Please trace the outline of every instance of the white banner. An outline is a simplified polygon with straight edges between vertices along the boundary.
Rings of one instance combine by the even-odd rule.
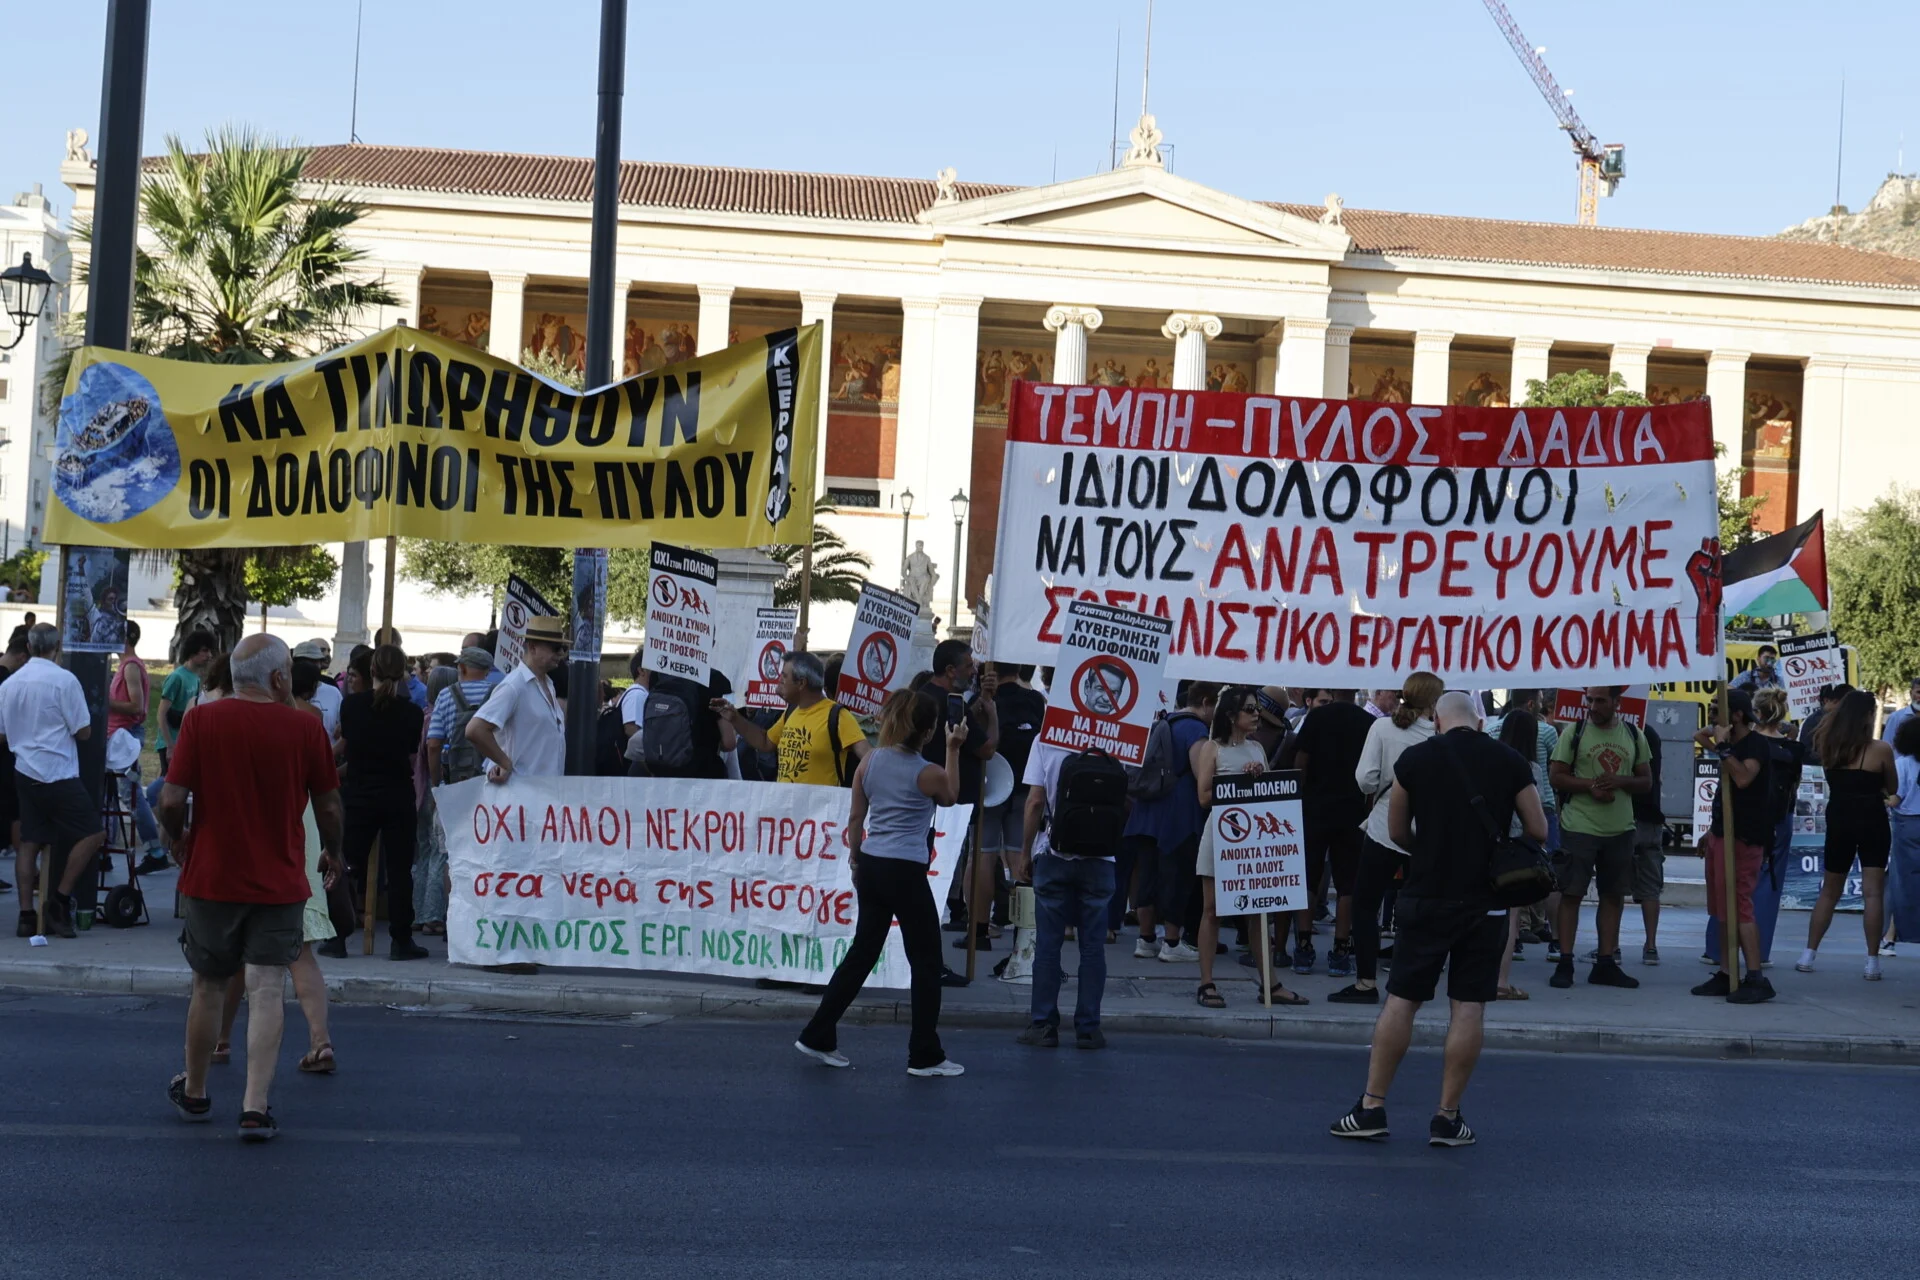
[[[453,884],[448,909],[449,959],[476,966],[528,962],[552,966],[651,969],[823,983],[848,950],[856,921],[856,904],[844,838],[851,794],[844,788],[718,780],[516,777],[503,786],[475,778],[436,791]],[[944,899],[971,814],[971,805],[936,809],[936,842],[928,879],[937,903]],[[868,986],[905,988],[910,975],[896,931]]]
[[[787,706],[777,689],[785,654],[791,649],[797,628],[798,613],[797,609],[761,608],[756,611],[754,632],[746,660],[734,685],[741,707],[784,710]]]
[[[1796,721],[1805,719],[1818,709],[1821,687],[1846,683],[1845,653],[1832,631],[1782,640],[1778,646],[1780,672],[1788,695],[1790,717]]]
[[[700,685],[709,684],[714,633],[714,609],[717,603],[718,561],[713,556],[656,542],[651,546],[649,596],[643,664],[648,671],[678,676]]]
[[[1049,703],[1042,724],[1041,741],[1076,752],[1098,747],[1124,765],[1140,765],[1156,711],[1170,626],[1166,620],[1084,601],[1073,601],[1068,604],[1065,634],[1054,662],[1058,694]]]
[[[1490,409],[1393,405],[1134,388],[1016,384],[1012,386],[996,551],[995,656],[1004,661],[1047,663],[1061,640],[1065,602],[1082,598],[1167,618],[1173,625],[1169,675],[1260,683],[1394,686],[1411,670],[1434,671],[1455,688],[1570,685],[1712,678],[1718,674],[1718,530],[1710,415],[1705,404],[1623,409]]]
[[[912,630],[919,606],[908,597],[868,582],[862,587],[837,690],[837,700],[858,715],[875,715],[889,692],[908,686],[914,674],[906,658],[912,648]]]
[[[1300,774],[1291,770],[1217,777],[1214,783],[1214,803],[1207,820],[1213,833],[1215,856],[1214,893],[1216,912],[1221,917],[1297,910],[1307,905]]]

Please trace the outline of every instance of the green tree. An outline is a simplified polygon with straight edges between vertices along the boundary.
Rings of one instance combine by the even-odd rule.
[[[1829,526],[1827,551],[1831,626],[1845,641],[1856,648],[1863,686],[1884,696],[1891,690],[1904,690],[1920,664],[1920,493],[1896,489],[1864,510]]]
[[[509,576],[517,574],[556,606],[565,610],[572,582],[572,553],[569,549],[485,544],[458,544],[419,539],[404,539],[401,544],[400,574],[443,594],[491,594],[498,604]],[[646,549],[614,547],[609,556],[608,615],[613,619],[636,627],[645,621],[648,574]]]
[[[1622,407],[1643,406],[1651,403],[1645,396],[1628,388],[1622,374],[1612,371],[1604,375],[1584,368],[1528,381],[1524,407]],[[1724,552],[1748,544],[1758,536],[1753,527],[1754,516],[1767,499],[1764,495],[1741,497],[1738,490],[1743,469],[1715,467],[1721,544]],[[1724,456],[1724,446],[1715,444],[1716,457]]]
[[[203,153],[190,153],[177,135],[167,137],[165,162],[141,186],[142,225],[150,242],[136,253],[132,350],[179,360],[236,364],[288,361],[322,352],[352,339],[369,309],[399,301],[383,283],[359,278],[365,252],[351,243],[348,234],[366,210],[337,192],[302,188],[308,151],[241,127],[209,132]],[[228,647],[241,637],[248,599],[246,565],[299,559],[310,547],[257,549],[211,548],[180,551],[176,556],[179,634],[202,626]],[[57,403],[71,362],[71,351],[51,367],[42,393]],[[84,330],[84,314],[74,315],[73,332]],[[92,228],[81,223],[75,233],[86,240]]]
[[[245,563],[244,582],[250,599],[259,604],[261,632],[267,630],[269,606],[288,607],[299,601],[322,598],[339,572],[338,562],[321,547],[289,548],[289,554],[269,559],[254,558]]]
[[[855,602],[872,566],[870,557],[848,546],[836,531],[819,521],[818,516],[836,514],[836,508],[823,501],[816,503],[812,537],[813,561],[809,597],[812,603]],[[786,567],[787,573],[775,589],[774,602],[776,607],[797,606],[802,594],[804,544],[779,544],[762,548],[769,557]]]

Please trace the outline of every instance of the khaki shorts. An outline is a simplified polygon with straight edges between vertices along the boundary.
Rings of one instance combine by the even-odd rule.
[[[306,903],[270,904],[219,902],[181,895],[185,919],[179,945],[195,974],[214,979],[227,979],[240,972],[243,966],[286,967],[298,957],[303,944],[303,919]]]
[[[1554,857],[1562,893],[1575,898],[1584,896],[1590,884],[1596,881],[1600,896],[1626,898],[1633,890],[1635,832],[1629,830],[1605,837],[1562,829],[1561,851]]]
[[[1664,889],[1664,869],[1663,824],[1648,822],[1636,822],[1633,867],[1633,898],[1636,903],[1645,902],[1659,903]]]

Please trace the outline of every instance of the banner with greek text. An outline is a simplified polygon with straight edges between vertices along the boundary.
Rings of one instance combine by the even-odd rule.
[[[1047,663],[1062,640],[1065,602],[1078,598],[1160,616],[1173,623],[1168,675],[1254,683],[1392,685],[1412,670],[1434,671],[1451,685],[1634,683],[1710,678],[1718,673],[1719,549],[1710,413],[1706,404],[1608,409],[1494,409],[1394,405],[1238,394],[1015,383],[1011,391],[995,567],[994,656],[1005,661]]]
[[[863,583],[856,605],[855,617],[836,693],[837,700],[859,715],[875,715],[890,692],[907,687],[914,673],[905,659],[912,649],[912,633],[919,606],[913,599],[870,582]]]
[[[449,960],[479,965],[526,962],[557,966],[650,969],[823,983],[848,950],[856,921],[855,895],[844,840],[851,794],[844,788],[721,780],[516,777],[501,786],[477,778],[435,791],[447,846],[452,889],[448,910]],[[971,816],[971,805],[937,809],[929,884],[936,901],[943,899]],[[908,987],[909,968],[895,932],[867,986]]]
[[[75,355],[58,418],[46,539],[61,544],[148,548],[247,547],[363,540],[392,534],[449,541],[554,547],[646,545],[657,538],[698,547],[746,547],[806,540],[810,529],[820,374],[819,325],[781,331],[589,392],[576,392],[462,344],[401,325],[305,361],[259,365],[200,364],[86,346]]]
[[[1040,741],[1076,752],[1098,747],[1123,765],[1140,766],[1158,707],[1156,699],[1141,693],[1160,689],[1170,624],[1166,620],[1077,599],[1068,603],[1066,633],[1053,666],[1066,696],[1050,699],[1042,723]]]

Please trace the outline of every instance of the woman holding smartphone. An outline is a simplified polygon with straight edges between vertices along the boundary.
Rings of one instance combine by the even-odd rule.
[[[969,733],[965,719],[945,731],[945,766],[929,764],[920,753],[943,728],[937,704],[907,689],[890,694],[879,713],[880,745],[860,763],[852,783],[851,813],[846,833],[857,901],[856,931],[850,949],[833,974],[817,1012],[794,1044],[801,1053],[830,1067],[847,1068],[851,1062],[837,1050],[837,1023],[881,957],[892,924],[897,918],[911,973],[911,1026],[908,1056],[908,1074],[925,1077],[960,1076],[964,1068],[946,1057],[937,1033],[942,965],[939,914],[929,885],[930,839],[935,807],[955,804],[960,791],[961,751]]]

